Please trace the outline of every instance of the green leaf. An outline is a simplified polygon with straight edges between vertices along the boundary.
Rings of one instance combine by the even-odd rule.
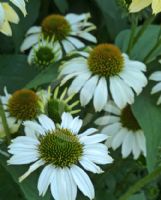
[[[0,186],[1,184],[0,191],[0,199],[2,200],[6,200],[6,196],[7,198],[7,200],[14,200],[12,199],[20,200],[24,200],[23,195],[22,195],[20,190],[19,188],[12,179],[12,178],[8,172],[0,165]]]
[[[68,3],[67,0],[54,0],[54,2],[58,8],[62,13],[65,13],[68,9],[69,5],[68,7]]]
[[[52,64],[46,69],[41,72],[32,80],[26,85],[26,88],[36,88],[41,85],[50,83],[55,80],[56,80],[58,73],[58,68],[60,63],[58,62],[59,63]]]
[[[0,58],[0,91],[2,92],[5,85],[10,90],[8,91],[13,91],[17,89],[19,89],[25,86],[28,82],[34,78],[37,73],[37,71],[33,68],[27,64],[27,56],[25,55],[1,55]]]
[[[127,23],[125,18],[124,20],[121,16],[121,13],[116,3],[116,1],[100,0],[95,0],[95,1],[100,9],[103,15],[106,27],[112,40],[114,40],[117,34],[122,30],[126,28],[127,28]]]
[[[16,184],[16,187],[15,188],[20,190],[22,195],[23,195],[23,198],[20,199],[25,200],[50,200],[52,199],[50,193],[50,192],[45,195],[45,197],[39,197],[37,186],[38,176],[40,175],[40,171],[33,172],[32,174],[21,183],[18,182],[18,178],[26,172],[28,168],[27,167],[19,166],[8,166],[4,157],[0,155],[0,166],[4,168],[5,168],[6,172],[9,174],[12,179],[12,183],[13,181],[15,186]],[[8,200],[8,198],[6,199]],[[12,199],[14,199],[13,197]],[[17,198],[16,200],[18,200]],[[6,189],[6,186],[5,187]],[[11,194],[12,196],[12,193]]]
[[[147,56],[149,53],[158,42],[159,37],[160,33],[160,26],[154,25],[150,25],[145,31],[143,35],[139,38],[138,42],[134,45],[134,47],[130,52],[130,57],[137,60],[144,61]],[[126,52],[128,47],[129,40],[131,32],[130,30],[125,30],[121,32],[120,32],[115,41],[115,44],[120,47],[120,49],[124,52]],[[148,63],[156,59],[157,56],[160,55],[161,49],[161,44],[159,48],[158,46],[155,51],[152,53],[148,59],[146,59],[146,63]],[[135,36],[140,29],[142,27],[138,27]]]
[[[157,106],[156,105],[156,99],[150,94],[151,86],[148,86],[141,95],[137,97],[133,106],[132,105],[133,112],[138,121],[140,125],[144,131],[146,137],[147,147],[147,166],[150,172],[151,171],[156,167],[154,166],[156,166],[159,147],[161,143],[161,133],[160,135],[161,127],[161,109]]]
[[[38,17],[39,13],[40,5],[41,1],[39,0],[31,0],[26,3],[27,10],[27,14],[28,13],[26,17],[22,17],[24,16],[20,13],[20,23],[14,26],[13,29],[13,36],[12,36],[16,52],[18,52],[20,48],[20,46],[25,36],[26,31],[33,25]]]

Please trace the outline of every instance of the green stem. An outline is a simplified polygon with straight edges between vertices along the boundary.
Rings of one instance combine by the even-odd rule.
[[[132,23],[130,38],[129,37],[129,41],[127,51],[128,54],[130,54],[130,52],[133,46],[134,42],[132,41],[134,41],[134,37],[136,30],[137,26],[135,22]]]
[[[141,28],[138,32],[134,39],[133,44],[134,45],[138,42],[139,38],[143,35],[147,28],[153,21],[155,18],[155,16],[152,16],[150,17],[146,20]]]
[[[119,200],[128,200],[130,196],[137,192],[143,187],[147,184],[149,183],[160,175],[161,175],[161,166],[158,167],[158,168],[151,173],[146,176],[140,180],[128,189],[128,190],[124,195],[119,198]]]
[[[130,52],[138,41],[141,36],[143,35],[147,28],[153,21],[155,18],[154,14],[153,16],[149,17],[144,23],[143,25],[137,33],[135,37],[136,29],[137,26],[136,22],[133,22],[131,34],[128,47],[127,52],[127,53],[131,53]]]
[[[2,124],[6,135],[7,143],[9,144],[11,139],[10,135],[10,131],[8,126],[5,114],[5,111],[4,111],[1,99],[0,100],[0,115],[2,120]]]

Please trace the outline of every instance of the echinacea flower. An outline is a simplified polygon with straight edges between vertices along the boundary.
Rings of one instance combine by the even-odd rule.
[[[39,195],[44,196],[50,185],[51,193],[55,200],[75,200],[77,195],[77,187],[86,196],[94,200],[95,193],[93,185],[89,177],[81,167],[88,171],[95,173],[101,173],[103,172],[97,164],[108,164],[112,162],[112,158],[108,154],[107,147],[103,144],[100,143],[108,137],[102,134],[94,134],[97,130],[91,127],[82,133],[78,133],[82,125],[82,121],[78,117],[74,118],[68,113],[63,113],[60,127],[56,128],[54,123],[51,119],[44,115],[40,115],[37,122],[28,121],[24,122],[26,134],[26,136],[20,136],[14,139],[9,147],[9,153],[13,154],[11,158],[8,160],[8,164],[15,165],[31,164],[27,172],[18,179],[22,181],[38,168],[44,166],[38,180],[38,187]]]
[[[24,89],[18,90],[11,94],[8,93],[6,87],[4,90],[5,96],[0,96],[5,112],[7,122],[11,133],[15,133],[18,129],[22,122],[26,120],[31,120],[36,119],[36,118],[41,112],[42,101],[40,97],[34,92],[32,90]],[[0,132],[4,132],[1,120],[0,122]]]
[[[28,62],[30,65],[34,65],[33,64],[41,68],[45,68],[46,67],[50,64],[52,64],[61,59],[62,57],[62,50],[58,42],[51,41],[43,39],[38,43],[39,44],[34,45],[30,51],[29,55],[28,56]]]
[[[129,11],[133,13],[138,12],[147,7],[150,5],[152,5],[153,14],[157,14],[157,13],[161,12],[161,1],[159,0],[132,0],[132,2],[129,8]]]
[[[9,23],[13,23],[17,24],[19,22],[19,18],[17,14],[11,6],[7,3],[0,3],[0,32],[1,32],[6,35],[8,36],[12,36],[12,31]]]
[[[125,108],[121,109],[116,106],[113,101],[109,101],[104,108],[106,112],[105,116],[98,118],[95,122],[97,125],[105,127],[100,132],[109,136],[106,142],[107,147],[112,147],[113,150],[115,150],[119,147],[121,147],[122,158],[123,157],[124,158],[128,157],[132,152],[134,159],[138,159],[138,158],[142,153],[145,157],[146,155],[146,141],[143,130],[141,128],[132,112],[130,105],[127,105]]]
[[[90,22],[88,22],[89,17],[90,19],[90,15],[91,14],[88,13],[79,15],[73,14],[68,14],[65,16],[60,15],[56,15],[54,14],[46,17],[42,22],[41,26],[34,26],[29,29],[26,35],[26,37],[21,47],[21,51],[24,51],[30,48],[34,45],[38,43],[39,40],[43,37],[44,37],[50,40],[54,37],[55,40],[60,43],[61,47],[62,45],[64,50],[67,53],[75,49],[77,49],[85,47],[85,44],[78,38],[81,38],[91,42],[96,42],[96,38],[90,33],[89,32],[95,28],[94,24]]]
[[[121,108],[125,107],[127,103],[131,105],[134,101],[134,90],[137,95],[139,95],[143,88],[147,83],[147,79],[143,72],[147,71],[144,63],[138,61],[132,60],[125,54],[121,53],[119,49],[115,45],[109,44],[100,44],[93,49],[89,52],[80,52],[81,56],[72,59],[68,61],[63,63],[60,69],[60,77],[63,77],[62,84],[63,84],[70,79],[74,79],[71,84],[68,91],[69,94],[76,93],[80,92],[80,101],[82,106],[87,105],[93,97],[94,107],[96,111],[101,111],[107,102],[110,93],[115,103]]]
[[[26,12],[26,2],[28,2],[28,0],[10,0],[10,2],[12,2],[16,7],[18,7],[24,15],[25,17],[27,15],[27,12]],[[25,2],[25,1],[27,1]]]
[[[159,92],[161,92],[161,71],[157,71],[153,73],[152,73],[150,77],[148,78],[151,80],[158,82],[152,89],[151,92],[151,94],[155,94]],[[161,104],[161,93],[158,99],[157,104],[157,105]]]

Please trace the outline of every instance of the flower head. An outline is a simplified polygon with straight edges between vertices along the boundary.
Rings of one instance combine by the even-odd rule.
[[[13,23],[17,24],[19,22],[19,18],[17,14],[11,6],[7,3],[0,3],[0,32],[1,32],[6,35],[9,36],[13,35],[12,34],[12,31],[9,23]]]
[[[61,59],[62,57],[62,51],[60,46],[58,42],[53,42],[53,40],[49,41],[48,39],[44,39],[39,42],[39,43],[32,47],[32,49],[30,51],[28,58],[28,62],[31,66],[33,64],[39,67],[44,68],[48,66],[50,64],[52,64],[57,61]]]
[[[82,56],[75,58],[63,63],[60,70],[60,77],[63,77],[62,84],[66,83],[70,79],[74,78],[69,88],[68,92],[69,94],[76,93],[80,92],[80,101],[82,106],[87,105],[93,97],[94,107],[96,111],[101,111],[107,102],[109,97],[109,93],[111,93],[112,97],[117,105],[121,108],[125,107],[127,103],[132,104],[134,101],[134,90],[137,95],[140,94],[143,88],[147,84],[147,80],[143,72],[147,69],[144,64],[138,61],[130,60],[126,54],[122,54],[119,49],[115,46],[111,44],[100,44],[93,49],[89,52],[79,52]]]
[[[28,121],[24,122],[26,136],[18,137],[12,141],[12,143],[9,147],[9,153],[14,155],[8,160],[8,164],[17,165],[28,164],[32,163],[28,171],[18,180],[22,181],[34,171],[41,166],[45,165],[40,175],[38,182],[38,188],[40,196],[44,196],[50,184],[52,196],[57,200],[63,199],[64,200],[75,200],[77,193],[77,186],[83,194],[91,199],[94,199],[94,188],[88,176],[81,167],[82,166],[86,170],[95,173],[101,173],[103,172],[97,164],[107,164],[112,162],[112,158],[108,154],[106,146],[100,143],[108,137],[102,134],[94,134],[96,129],[91,128],[80,134],[78,133],[82,125],[82,121],[78,117],[74,118],[68,113],[63,113],[61,125],[57,128],[51,119],[44,115],[39,116],[37,122]]]
[[[161,12],[161,1],[159,0],[132,0],[132,2],[129,8],[129,11],[133,13],[138,12],[147,7],[150,5],[152,5],[153,14],[157,14],[157,13]]]
[[[64,51],[67,53],[76,49],[82,48],[85,47],[84,43],[77,38],[81,38],[91,42],[96,42],[96,38],[89,32],[96,28],[95,27],[93,23],[87,21],[90,17],[90,15],[91,14],[87,13],[85,14],[78,15],[74,14],[68,14],[65,16],[60,15],[56,15],[54,14],[46,17],[42,22],[41,26],[37,26],[31,27],[28,31],[26,35],[26,37],[21,47],[21,51],[24,51],[30,48],[34,45],[38,43],[39,40],[43,37],[50,40],[54,37],[57,42],[62,46]]]
[[[22,122],[26,120],[31,120],[36,119],[39,114],[41,113],[42,101],[41,97],[37,96],[39,95],[37,94],[31,90],[25,89],[18,90],[11,94],[8,93],[6,88],[4,89],[5,95],[6,96],[0,96],[5,112],[8,125],[11,133],[15,133],[18,129]],[[0,123],[0,132],[4,132],[1,120]]]
[[[105,112],[106,110],[106,115],[97,119],[95,123],[100,126],[104,126],[104,127],[101,132],[104,134],[108,135],[109,137],[106,142],[107,146],[112,147],[114,151],[115,150],[119,147],[121,146],[121,151],[123,158],[124,158],[128,157],[132,152],[134,159],[138,159],[141,153],[145,156],[146,156],[146,146],[144,133],[132,112],[130,105],[127,105],[125,108],[121,109],[116,106],[113,102],[109,101],[104,108]]]

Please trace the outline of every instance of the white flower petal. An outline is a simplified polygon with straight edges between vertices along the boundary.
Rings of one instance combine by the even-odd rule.
[[[44,129],[46,131],[51,131],[55,130],[55,124],[54,123],[50,118],[43,114],[41,114],[38,118],[39,121],[41,125]]]
[[[96,87],[94,94],[94,101],[93,99],[94,107],[96,112],[99,111],[101,111],[107,102],[108,98],[108,91],[106,79],[103,77],[101,78],[100,79],[97,86]]]
[[[83,194],[91,199],[94,199],[95,195],[95,193],[93,185],[88,176],[82,169],[75,165],[70,168],[72,169],[70,169],[74,180],[80,190],[80,192],[81,190]]]
[[[19,178],[19,182],[21,182],[26,178],[33,172],[41,166],[44,165],[44,161],[40,160],[39,160],[33,164],[29,167],[28,171]]]
[[[153,73],[152,73],[150,77],[148,78],[151,80],[157,81],[161,81],[161,71],[157,71]]]
[[[129,131],[127,131],[127,132],[124,139],[122,146],[122,152],[121,150],[123,158],[125,158],[129,156],[129,155],[132,151],[134,137],[133,133]]]
[[[23,42],[20,49],[21,51],[22,52],[30,48],[37,43],[38,43],[40,36],[39,32],[38,34],[35,34],[27,36]]]
[[[39,177],[38,184],[39,195],[42,196],[44,196],[46,193],[50,183],[51,183],[52,180],[55,175],[56,171],[54,167],[55,166],[49,165],[47,165],[42,171]]]
[[[83,106],[87,105],[92,98],[93,95],[97,84],[98,78],[98,76],[96,75],[92,77],[85,83],[85,84],[80,93],[80,101],[82,106]]]
[[[116,122],[119,122],[120,118],[116,116],[108,115],[107,116],[99,117],[95,122],[96,125],[100,125],[100,126],[108,124],[112,124]]]
[[[96,132],[98,130],[94,128],[90,128],[88,129],[82,133],[78,135],[81,137],[86,136],[88,136]]]
[[[67,127],[67,129],[70,128],[70,124],[72,123],[73,119],[72,115],[69,113],[64,113],[66,112],[63,113],[61,119],[62,117],[61,128],[62,128],[66,129]]]
[[[90,78],[91,74],[90,72],[86,72],[84,73],[80,73],[73,81],[68,90],[68,95],[72,95],[74,93],[78,93],[79,91],[84,85],[89,78]]]
[[[61,200],[59,199],[66,200],[75,200],[76,198],[77,190],[76,185],[71,174],[70,170],[68,168],[64,168],[64,169],[57,168],[56,171],[55,176],[51,182],[51,190],[52,194],[55,199],[56,200]]]
[[[81,142],[87,145],[88,144],[94,144],[100,142],[101,142],[107,139],[107,135],[101,134],[97,134],[90,136],[86,136],[80,137],[80,142]]]
[[[98,166],[89,160],[85,158],[83,158],[79,161],[80,163],[86,170],[94,173],[99,173],[97,174],[103,173],[103,170]]]

